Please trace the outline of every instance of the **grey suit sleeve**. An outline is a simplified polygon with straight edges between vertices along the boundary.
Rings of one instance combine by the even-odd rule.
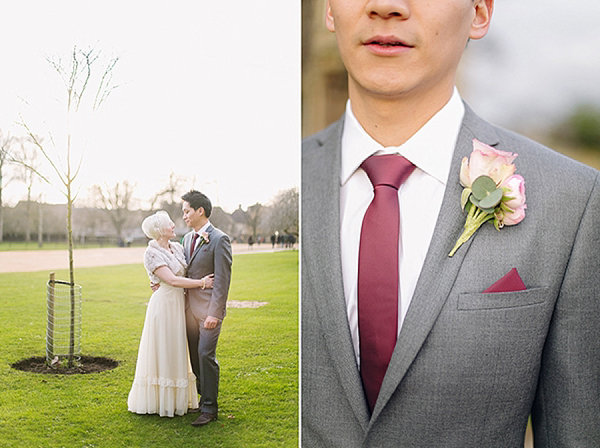
[[[597,177],[582,218],[558,298],[544,349],[538,387],[532,415],[534,428],[535,447],[600,447],[600,189],[599,180]]]
[[[218,241],[214,251],[214,281],[210,306],[209,305],[208,315],[222,319],[225,317],[226,305],[231,277],[232,253],[230,241],[228,235],[223,235]]]

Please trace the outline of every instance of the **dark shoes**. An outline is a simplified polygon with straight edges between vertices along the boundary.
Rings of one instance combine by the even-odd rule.
[[[198,418],[193,422],[192,421],[192,426],[203,426],[217,419],[217,415],[215,414],[210,413],[206,412],[202,412]]]
[[[192,408],[188,409],[188,413],[197,413],[201,412],[201,408],[199,407],[195,408]]]

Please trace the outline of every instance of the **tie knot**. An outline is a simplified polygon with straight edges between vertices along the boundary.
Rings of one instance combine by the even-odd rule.
[[[405,158],[399,155],[393,154],[388,155],[372,156],[364,161],[361,166],[365,171],[374,187],[385,185],[398,189],[416,167]]]

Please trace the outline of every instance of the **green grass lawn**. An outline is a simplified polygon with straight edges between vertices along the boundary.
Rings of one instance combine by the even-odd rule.
[[[191,427],[197,413],[171,418],[133,414],[127,411],[127,397],[133,378],[138,347],[148,298],[151,294],[148,279],[141,264],[76,270],[76,283],[83,285],[82,354],[109,357],[121,362],[115,370],[85,375],[48,375],[23,372],[11,368],[10,364],[25,358],[45,355],[45,288],[48,272],[0,274],[0,338],[3,342],[0,354],[0,446],[37,447],[298,447],[298,259],[296,250],[275,253],[243,254],[234,257],[233,274],[229,299],[270,302],[267,306],[254,309],[230,309],[224,322],[218,349],[221,371],[219,420],[205,427]],[[67,271],[58,271],[57,279],[68,279]]]

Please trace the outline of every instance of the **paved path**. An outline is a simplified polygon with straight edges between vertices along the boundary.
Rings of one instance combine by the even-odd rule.
[[[62,270],[68,268],[68,250],[27,250],[25,251],[0,251],[0,273]],[[134,247],[130,248],[114,248],[80,249],[74,250],[74,263],[76,268],[142,263],[145,247]],[[272,249],[270,244],[254,245],[251,251],[246,244],[232,244],[233,254],[271,252],[285,250],[281,248]]]

